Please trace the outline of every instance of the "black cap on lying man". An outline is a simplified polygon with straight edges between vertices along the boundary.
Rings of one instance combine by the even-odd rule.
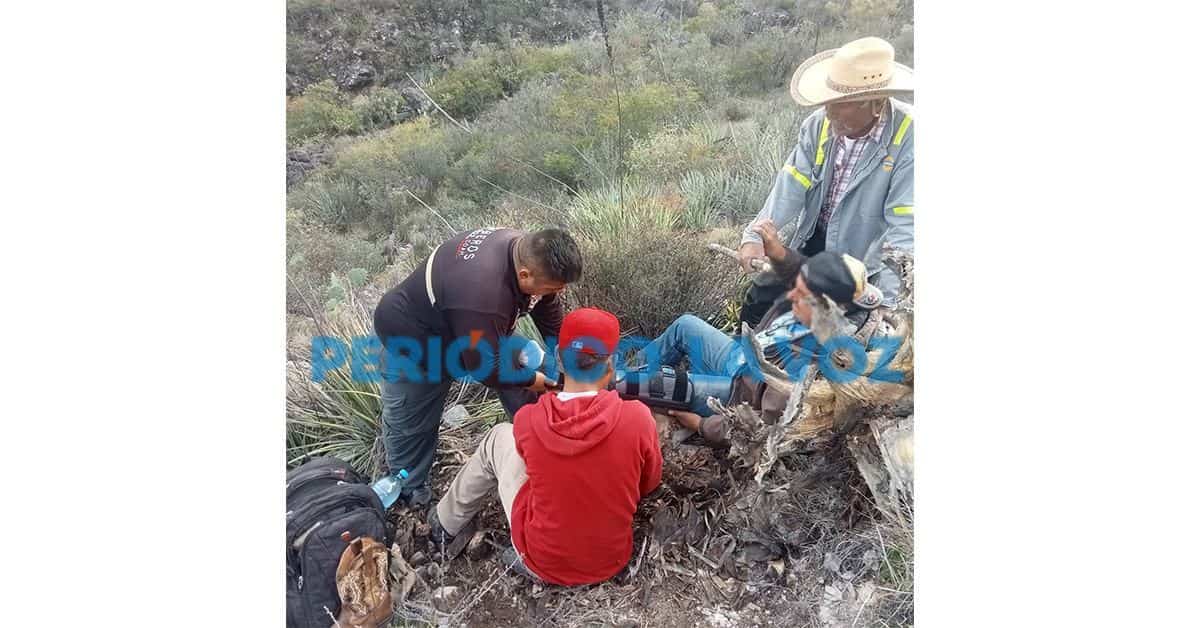
[[[853,256],[826,251],[813,256],[802,262],[799,271],[810,291],[815,294],[827,296],[839,305],[852,305],[865,310],[874,309],[882,303],[882,293],[878,287],[871,285],[868,281],[865,265]]]

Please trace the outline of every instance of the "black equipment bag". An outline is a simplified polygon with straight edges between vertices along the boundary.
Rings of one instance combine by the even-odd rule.
[[[348,545],[342,533],[348,533],[347,539],[368,536],[384,544],[387,530],[384,508],[378,497],[363,477],[345,462],[333,457],[318,457],[307,461],[287,474],[286,503],[286,611],[288,628],[329,628],[340,611],[340,602],[335,581],[337,566]]]

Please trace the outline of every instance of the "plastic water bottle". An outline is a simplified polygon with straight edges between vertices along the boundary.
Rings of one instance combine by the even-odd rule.
[[[442,416],[442,422],[447,426],[451,428],[455,428],[464,424],[470,417],[468,410],[462,404],[456,404],[444,412]]]
[[[408,470],[401,469],[397,474],[387,475],[376,481],[372,486],[372,488],[380,499],[385,509],[390,508],[398,499],[409,475]]]

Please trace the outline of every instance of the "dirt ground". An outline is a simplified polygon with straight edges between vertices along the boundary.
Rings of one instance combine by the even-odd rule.
[[[746,470],[733,469],[723,453],[692,441],[664,447],[664,485],[642,501],[634,522],[634,552],[629,565],[612,580],[596,585],[572,588],[530,583],[506,568],[498,558],[499,549],[509,543],[508,526],[497,498],[477,518],[475,539],[460,555],[447,562],[430,542],[423,511],[392,510],[388,515],[396,527],[395,546],[417,574],[417,581],[396,608],[395,626],[714,626],[903,626],[912,624],[911,583],[898,582],[899,559],[884,540],[888,528],[877,519],[861,481],[844,451],[787,458],[758,487]],[[436,496],[440,496],[467,455],[461,451],[442,451],[433,473]]]

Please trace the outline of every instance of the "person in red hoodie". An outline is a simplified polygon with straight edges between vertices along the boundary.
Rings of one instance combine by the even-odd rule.
[[[433,542],[449,545],[481,509],[492,489],[497,489],[510,524],[513,551],[505,562],[515,569],[549,583],[569,586],[597,583],[616,575],[628,562],[632,553],[632,522],[639,500],[655,489],[661,481],[662,459],[654,420],[645,404],[621,399],[617,393],[605,388],[613,376],[613,358],[620,334],[619,323],[612,313],[593,308],[580,308],[569,313],[562,322],[557,354],[565,376],[561,392],[543,394],[537,401],[518,410],[512,424],[499,423],[486,434],[474,455],[460,470],[444,497],[429,514]]]

